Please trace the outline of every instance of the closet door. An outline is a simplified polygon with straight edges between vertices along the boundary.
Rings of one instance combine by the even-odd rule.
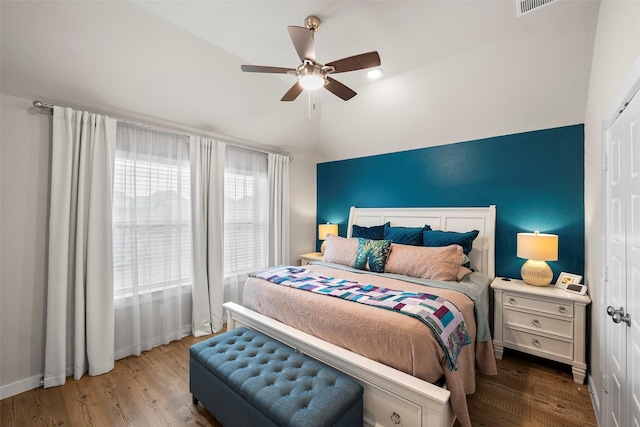
[[[607,313],[610,317],[606,323],[607,349],[607,393],[605,397],[607,411],[605,425],[619,427],[640,426],[640,323],[640,220],[640,96],[636,96],[607,132],[607,167],[606,178],[607,234],[606,238],[608,275],[606,294]]]
[[[607,263],[609,279],[607,283],[606,298],[607,305],[616,309],[626,306],[626,261],[625,178],[625,132],[628,128],[624,122],[626,117],[621,114],[607,132],[607,169],[606,173],[607,181]],[[609,392],[606,396],[608,412],[605,427],[625,427],[626,400],[626,331],[611,318],[606,322],[607,351],[607,385],[605,389]]]
[[[629,187],[629,201],[627,211],[627,307],[631,325],[627,328],[628,334],[628,355],[627,360],[628,396],[629,411],[631,418],[628,425],[639,427],[640,423],[640,95],[636,94],[625,111],[628,115],[628,121],[630,129],[629,153],[629,171],[628,175]]]

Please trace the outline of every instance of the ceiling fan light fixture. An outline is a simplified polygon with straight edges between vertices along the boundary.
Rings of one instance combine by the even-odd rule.
[[[299,83],[304,89],[311,90],[317,90],[321,88],[326,84],[325,73],[322,69],[322,66],[319,64],[314,64],[306,61],[302,66],[298,68]]]
[[[325,79],[320,75],[312,74],[308,74],[310,75],[305,75],[300,77],[299,82],[301,86],[305,89],[310,90],[317,90],[321,88],[325,85]]]

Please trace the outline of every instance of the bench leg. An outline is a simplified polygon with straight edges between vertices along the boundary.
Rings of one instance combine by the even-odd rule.
[[[198,400],[193,394],[192,397],[192,402],[195,406],[196,405],[198,404]]]

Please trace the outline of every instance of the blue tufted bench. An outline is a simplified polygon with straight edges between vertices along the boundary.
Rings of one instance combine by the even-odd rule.
[[[289,347],[253,330],[241,327],[190,346],[190,388],[194,404],[200,401],[219,422],[228,427],[284,426],[312,427],[316,426],[361,427],[363,423],[363,386],[336,370],[306,356],[297,353]]]

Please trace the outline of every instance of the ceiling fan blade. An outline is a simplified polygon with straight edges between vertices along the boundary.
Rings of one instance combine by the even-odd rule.
[[[378,52],[374,51],[365,53],[345,58],[326,64],[326,66],[331,66],[335,68],[334,74],[335,73],[347,72],[379,66],[381,65],[380,58]]]
[[[303,27],[293,26],[288,26],[289,34],[300,60],[304,62],[305,59],[310,60],[315,64],[316,60],[314,42],[314,31]]]
[[[294,101],[303,90],[303,87],[298,83],[300,82],[296,82],[287,92],[282,98],[281,101]]]
[[[327,77],[328,83],[323,87],[325,88],[337,96],[341,98],[346,101],[354,97],[357,93],[348,87],[334,79],[328,76]]]
[[[247,72],[270,73],[281,73],[285,74],[291,71],[295,73],[295,69],[280,67],[263,66],[251,65],[241,65],[242,71]]]

